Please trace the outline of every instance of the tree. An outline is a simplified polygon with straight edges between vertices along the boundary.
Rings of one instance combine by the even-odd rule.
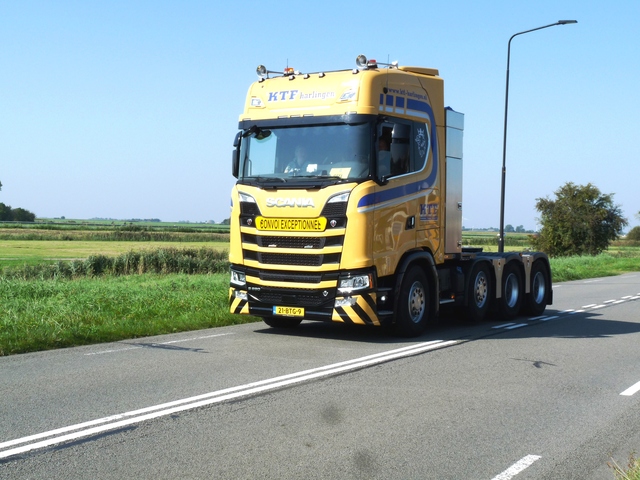
[[[11,221],[13,217],[12,216],[12,211],[11,207],[4,204],[5,203],[0,203],[0,221]]]
[[[515,232],[515,231],[514,227],[510,224],[508,224],[504,227],[504,231],[507,233],[511,233]]]
[[[613,194],[602,194],[599,189],[590,183],[585,186],[579,185],[568,182],[555,192],[556,197],[554,201],[547,198],[537,198],[536,208],[541,215],[539,222],[542,227],[538,237],[532,239],[534,248],[544,251],[551,256],[596,255],[608,248],[610,242],[618,237],[628,222],[621,214],[620,206],[613,204]]]
[[[31,222],[35,222],[35,214],[29,211],[22,208],[17,208],[12,210],[13,221]]]

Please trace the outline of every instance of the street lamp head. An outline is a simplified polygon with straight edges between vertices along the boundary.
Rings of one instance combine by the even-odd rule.
[[[562,25],[570,24],[574,24],[578,23],[577,20],[559,20],[557,23],[557,24]]]

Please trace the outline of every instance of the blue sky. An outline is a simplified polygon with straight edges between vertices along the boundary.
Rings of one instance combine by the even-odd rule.
[[[567,1],[380,1],[322,2],[280,1],[246,3],[184,0],[70,1],[0,0],[0,192],[0,202],[32,211],[39,217],[94,218],[159,218],[165,221],[220,221],[229,216],[229,196],[234,180],[230,173],[232,144],[248,85],[256,79],[255,68],[260,63],[275,71],[288,65],[304,72],[354,67],[357,54],[407,65],[437,68],[445,81],[445,102],[465,115],[464,176],[464,223],[466,227],[498,227],[507,43],[512,34],[565,19],[577,19],[578,25],[558,26],[515,37],[511,54],[505,224],[537,229],[536,198],[551,197],[563,183],[594,184],[604,193],[612,193],[632,226],[639,224],[640,201],[636,146],[640,130],[639,57],[640,2],[636,0],[601,2]]]

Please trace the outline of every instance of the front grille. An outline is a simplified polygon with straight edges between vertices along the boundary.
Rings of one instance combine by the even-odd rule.
[[[242,238],[243,243],[256,245],[261,247],[274,248],[282,248],[313,249],[321,249],[327,247],[343,246],[344,235],[340,235],[327,237],[304,237],[282,236],[272,236],[274,235],[265,236],[243,233]]]
[[[277,290],[263,291],[252,295],[260,302],[272,305],[287,305],[307,307],[317,307],[327,303],[332,304],[335,297],[331,294],[324,296],[321,291],[302,289],[278,291]]]
[[[323,255],[309,255],[291,254],[269,253],[258,253],[258,261],[263,264],[276,265],[308,266],[318,266],[322,265],[322,261]]]
[[[310,249],[320,249],[324,247],[324,238],[320,237],[296,237],[274,236],[257,236],[257,244],[261,247],[293,248]]]
[[[330,263],[340,263],[340,254],[312,255],[295,254],[275,253],[260,253],[259,251],[257,255],[259,263],[271,265],[307,266],[316,267]]]
[[[281,282],[304,283],[310,284],[315,283],[320,283],[322,279],[322,274],[299,274],[291,272],[283,273],[277,273],[265,271],[261,271],[259,274],[259,278],[264,281],[277,281]]]

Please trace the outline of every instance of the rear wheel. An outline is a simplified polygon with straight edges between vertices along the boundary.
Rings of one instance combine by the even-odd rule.
[[[537,316],[542,314],[546,308],[547,303],[549,282],[548,270],[542,261],[536,261],[532,266],[531,272],[530,291],[525,297],[525,314],[532,316]]]
[[[295,328],[300,324],[302,320],[301,318],[281,317],[263,317],[263,321],[269,326],[275,328]]]
[[[523,288],[522,275],[515,262],[511,262],[506,265],[503,272],[502,281],[502,297],[497,299],[498,305],[498,314],[501,319],[511,319],[517,316],[522,306],[524,289]]]
[[[426,275],[420,266],[412,266],[404,276],[399,296],[396,315],[396,330],[400,335],[409,337],[418,336],[423,332],[428,321],[429,311],[429,287]]]
[[[491,279],[488,265],[484,263],[479,263],[474,266],[470,277],[470,281],[467,290],[467,303],[466,316],[469,321],[474,322],[481,322],[485,317],[490,306],[491,294]]]

